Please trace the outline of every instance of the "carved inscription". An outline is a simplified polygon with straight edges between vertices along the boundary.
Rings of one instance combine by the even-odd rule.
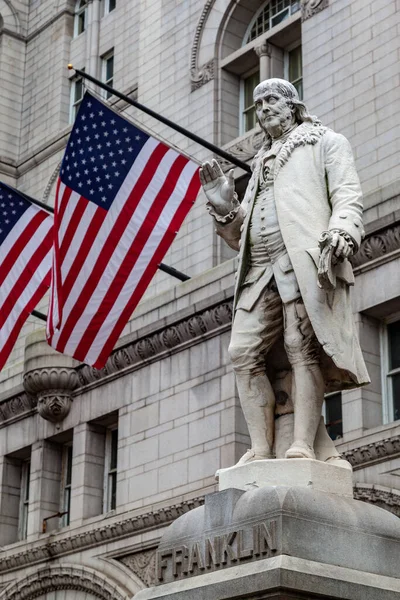
[[[199,541],[195,541],[188,544],[159,550],[156,555],[156,572],[158,582],[162,582],[199,574],[207,570],[213,570],[230,566],[242,560],[256,559],[271,556],[277,548],[276,535],[277,525],[275,519],[264,523],[259,523],[247,528],[239,529],[220,535],[205,538]]]

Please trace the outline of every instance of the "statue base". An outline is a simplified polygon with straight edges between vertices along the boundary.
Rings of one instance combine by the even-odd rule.
[[[135,595],[135,600],[249,600],[255,598],[281,600],[333,600],[400,600],[400,519],[387,511],[351,498],[346,494],[327,493],[303,484],[297,486],[265,485],[247,491],[229,488],[205,497],[205,505],[195,509],[180,517],[166,530],[156,553],[156,586],[142,591]],[[312,476],[312,464],[305,467]],[[296,464],[300,468],[301,459],[296,459]]]
[[[338,460],[351,468],[349,469],[312,459],[269,459],[265,460],[258,460],[242,465],[218,470],[216,474],[219,484],[219,492],[231,488],[239,489],[244,491],[267,486],[286,486],[305,487],[322,492],[341,495],[352,498],[353,494],[352,472],[351,467],[346,461]]]

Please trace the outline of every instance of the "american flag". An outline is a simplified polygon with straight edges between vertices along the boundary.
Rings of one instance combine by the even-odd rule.
[[[52,254],[52,233],[53,219],[50,214],[30,202],[15,190],[0,182],[0,370],[4,366],[12,350],[25,321],[49,288]]]
[[[123,329],[151,280],[183,221],[195,200],[199,190],[198,166],[192,161],[136,127],[86,91],[63,158],[56,195],[55,212],[55,239],[48,326],[48,342],[53,348],[97,368],[103,367]]]

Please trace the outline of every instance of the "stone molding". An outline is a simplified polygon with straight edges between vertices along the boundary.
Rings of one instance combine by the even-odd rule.
[[[128,597],[124,594],[104,576],[86,567],[64,566],[57,566],[55,567],[46,567],[8,587],[0,593],[0,600],[32,600],[53,591],[62,590],[72,590],[85,592],[103,600],[128,600]]]
[[[216,60],[212,59],[203,65],[201,68],[194,72],[191,72],[191,90],[192,92],[215,78],[216,64]]]
[[[48,204],[50,193],[59,175],[60,170],[62,162],[62,160],[60,160],[57,165],[49,179],[45,189],[42,196],[42,201],[46,204]]]
[[[70,411],[72,403],[72,393],[79,384],[78,374],[74,368],[62,367],[45,367],[32,370],[24,374],[23,382],[25,390],[29,395],[37,398],[37,410],[41,417],[51,422],[56,423],[63,421]]]
[[[203,66],[199,67],[198,62],[198,58],[201,38],[204,28],[207,19],[216,0],[207,0],[204,6],[197,25],[192,46],[191,53],[190,69],[191,87],[192,92],[211,80],[215,77],[215,59],[211,60]]]
[[[87,365],[80,365],[77,369],[80,386],[84,386],[92,383],[128,367],[132,367],[167,351],[178,350],[185,343],[189,343],[208,333],[215,331],[222,327],[230,327],[232,316],[232,301],[226,301],[220,304],[202,311],[187,318],[114,351],[108,360],[105,367],[101,371]]]
[[[140,552],[138,552],[116,559],[122,563],[131,571],[148,587],[154,586],[156,583],[156,549],[151,549]]]
[[[264,135],[260,128],[255,130],[254,129],[244,136],[230,144],[224,145],[224,150],[225,150],[234,156],[245,162],[252,160],[257,152],[261,149],[264,139]],[[218,157],[218,161],[224,173],[235,166],[227,160],[220,157]]]
[[[358,253],[350,259],[353,267],[355,268],[373,260],[379,258],[396,250],[400,249],[400,223],[394,223],[377,232],[372,233],[366,236],[362,242]]]
[[[185,513],[204,504],[204,495],[188,500],[141,515],[131,517],[123,520],[105,524],[87,531],[74,534],[72,530],[68,537],[62,537],[54,540],[55,534],[51,535],[52,542],[47,538],[21,552],[0,558],[0,573],[11,571],[71,553],[78,552],[111,541],[115,541],[128,536],[141,534],[147,531],[168,525]],[[0,600],[4,600],[1,594]]]
[[[37,399],[24,392],[21,392],[7,399],[0,403],[0,426],[4,423],[16,419],[21,418],[23,415],[31,413],[31,411],[35,410],[37,405]]]
[[[356,484],[354,487],[354,498],[371,504],[375,504],[382,508],[391,512],[400,518],[400,491],[371,484]]]
[[[272,51],[272,46],[266,41],[265,41],[259,46],[255,46],[254,50],[258,57],[265,56],[271,57]]]
[[[392,458],[395,456],[400,455],[400,435],[395,436],[374,442],[352,449],[342,452],[342,456],[351,463],[354,469],[358,469],[364,467],[369,464],[384,460],[390,457]]]
[[[318,13],[329,6],[329,0],[301,0],[301,11],[302,21],[304,21]]]

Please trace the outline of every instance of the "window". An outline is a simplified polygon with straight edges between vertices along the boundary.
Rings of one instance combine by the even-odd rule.
[[[23,540],[27,538],[28,515],[29,509],[30,480],[30,470],[31,464],[29,460],[27,460],[21,463],[21,471],[20,504],[19,515],[18,538],[19,540]]]
[[[104,11],[106,15],[107,14],[113,11],[116,7],[116,0],[105,0],[105,7]]]
[[[302,49],[301,44],[295,48],[286,53],[287,66],[287,70],[286,79],[293,84],[297,91],[300,99],[303,99],[302,71]]]
[[[258,84],[260,80],[260,74],[258,69],[256,72],[249,76],[242,79],[242,91],[241,96],[243,99],[242,122],[241,133],[244,133],[252,129],[256,126],[256,114],[254,108],[253,93],[254,89]]]
[[[336,440],[342,438],[343,434],[342,411],[342,401],[341,392],[334,392],[325,396],[324,406],[323,410],[325,423],[326,425],[327,431],[332,440]]]
[[[246,11],[240,10],[245,3],[237,3],[237,8],[234,8],[220,38],[219,53],[221,72],[220,101],[216,109],[221,112],[217,119],[220,126],[220,139],[223,146],[229,143],[238,136],[253,130],[257,123],[253,103],[253,90],[258,83],[269,78],[284,78],[292,82],[301,97],[303,96],[301,40],[301,13],[299,0],[271,0],[262,4],[251,20],[246,20]]]
[[[74,29],[74,37],[78,36],[85,31],[87,23],[87,0],[79,0],[76,4],[75,14]]]
[[[116,509],[117,485],[117,468],[118,446],[118,428],[107,429],[106,438],[105,469],[105,485],[104,508],[104,512],[108,512]]]
[[[73,123],[76,117],[81,103],[84,95],[84,82],[82,77],[77,77],[71,80],[71,91],[70,114],[70,122]]]
[[[65,513],[61,518],[61,526],[68,526],[70,523],[71,495],[72,467],[72,455],[73,449],[71,444],[63,446],[62,459],[62,465],[61,498],[60,512]]]
[[[244,39],[243,44],[244,45],[255,39],[264,33],[268,31],[286,19],[286,18],[300,10],[300,0],[268,0],[256,14],[249,26]]]
[[[102,81],[112,87],[113,87],[114,67],[114,51],[112,50],[102,58]],[[108,99],[113,94],[105,90],[105,97]]]
[[[390,323],[384,327],[383,334],[383,370],[384,384],[383,388],[386,393],[386,408],[387,412],[386,419],[389,422],[400,419],[400,319]]]

